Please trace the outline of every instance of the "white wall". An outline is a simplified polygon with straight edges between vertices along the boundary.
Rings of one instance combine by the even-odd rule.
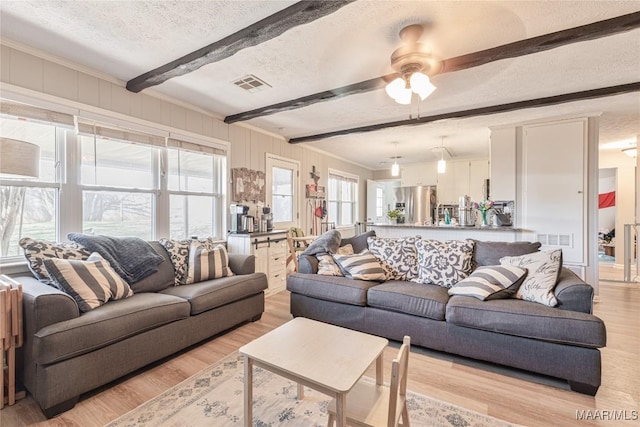
[[[621,266],[624,264],[624,247],[623,236],[624,224],[630,224],[635,222],[635,208],[637,203],[638,191],[636,184],[636,176],[637,160],[628,156],[616,149],[617,150],[601,150],[599,154],[600,168],[613,168],[617,169],[616,189],[616,206],[615,227],[616,231],[615,260],[615,264]]]
[[[2,85],[2,96],[10,96],[13,100],[38,99],[41,106],[50,105],[54,107],[65,106],[135,123],[168,132],[177,132],[203,138],[207,141],[229,145],[229,170],[234,167],[244,167],[265,172],[265,154],[270,153],[300,161],[301,189],[312,181],[308,175],[314,165],[320,176],[319,185],[326,185],[329,168],[360,176],[358,220],[364,221],[366,213],[366,180],[372,177],[372,171],[318,151],[288,143],[282,138],[237,124],[229,125],[211,113],[147,90],[142,93],[132,93],[126,90],[125,83],[95,71],[33,51],[3,44],[0,48],[0,81]],[[300,225],[305,231],[309,227],[304,218],[304,210],[301,210],[302,221]],[[353,230],[349,229],[342,234],[351,235]]]

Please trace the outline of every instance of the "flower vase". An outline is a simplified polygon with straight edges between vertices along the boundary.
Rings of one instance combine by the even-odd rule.
[[[488,226],[487,217],[487,212],[488,211],[484,210],[482,211],[481,212],[482,220],[481,227],[486,227]]]

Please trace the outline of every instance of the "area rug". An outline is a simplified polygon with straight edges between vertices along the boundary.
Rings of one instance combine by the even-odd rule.
[[[198,427],[203,426],[222,427],[243,425],[243,357],[235,352],[126,414],[109,423],[106,427]],[[296,384],[261,368],[254,367],[254,426],[263,427],[288,426],[295,427],[325,427],[327,423],[327,406],[330,400],[327,396],[305,387],[305,397],[301,400],[296,399],[297,389]],[[513,424],[415,393],[408,392],[408,404],[411,426],[418,427],[513,427]],[[365,378],[368,382],[374,379]]]

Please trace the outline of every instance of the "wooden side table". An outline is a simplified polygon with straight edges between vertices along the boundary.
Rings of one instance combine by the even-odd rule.
[[[21,398],[25,395],[24,391],[16,394],[16,356],[15,349],[21,347],[23,343],[22,312],[22,286],[16,281],[5,275],[0,275],[0,387],[0,410],[4,407],[5,401],[10,405],[15,404],[16,398]],[[7,394],[5,398],[5,383],[7,390]],[[6,368],[5,365],[5,353],[6,355]]]

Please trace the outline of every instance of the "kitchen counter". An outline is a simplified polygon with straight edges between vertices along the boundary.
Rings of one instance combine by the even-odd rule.
[[[437,226],[406,224],[391,224],[381,223],[367,225],[367,230],[375,230],[377,237],[388,238],[394,238],[412,236],[418,236],[429,239],[444,240],[450,240],[473,239],[485,241],[518,241],[530,239],[529,230],[511,227],[485,227]]]
[[[240,233],[229,233],[228,236],[244,237],[249,238],[257,238],[268,237],[274,235],[285,234],[289,231],[286,229],[274,229],[274,230],[262,232]]]

